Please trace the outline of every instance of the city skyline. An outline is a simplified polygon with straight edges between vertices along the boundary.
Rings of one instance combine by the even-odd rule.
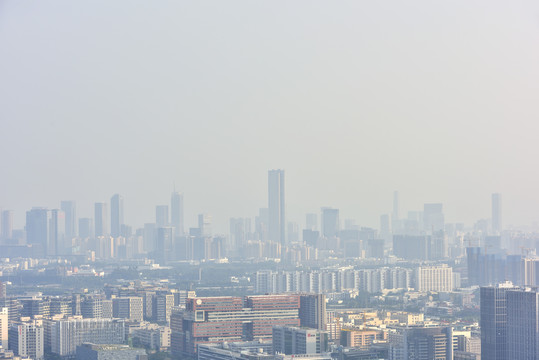
[[[212,213],[218,230],[225,231],[229,216],[249,217],[266,204],[266,170],[279,167],[287,171],[287,217],[296,221],[324,206],[339,208],[343,217],[356,218],[361,225],[376,226],[380,214],[389,212],[392,190],[400,190],[402,209],[421,209],[424,203],[443,203],[447,221],[467,223],[490,216],[489,194],[504,193],[505,224],[525,225],[539,220],[538,170],[532,165],[538,153],[535,144],[539,74],[539,32],[536,19],[537,3],[524,0],[520,2],[457,2],[448,7],[426,1],[375,3],[344,2],[338,5],[316,1],[286,4],[286,11],[276,11],[277,6],[236,2],[229,4],[167,3],[148,7],[139,2],[120,2],[110,9],[110,2],[96,1],[90,6],[61,0],[54,9],[40,2],[3,2],[0,14],[0,78],[0,153],[4,154],[0,207],[20,213],[34,206],[58,207],[59,199],[77,199],[80,217],[92,217],[91,207],[94,202],[107,202],[115,192],[125,196],[125,217],[131,224],[142,224],[152,217],[154,205],[168,203],[173,184],[185,195],[186,223],[202,212]],[[16,226],[21,227],[21,215],[15,215]],[[155,27],[139,26],[148,19]]]

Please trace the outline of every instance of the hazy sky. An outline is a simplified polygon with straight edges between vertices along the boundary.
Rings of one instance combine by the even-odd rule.
[[[258,208],[267,206],[267,169],[285,168],[288,219],[303,223],[305,212],[319,212],[321,205],[341,208],[341,218],[357,218],[359,225],[378,226],[379,214],[390,212],[393,189],[401,191],[401,212],[421,209],[424,202],[443,202],[447,221],[469,223],[490,216],[490,193],[503,193],[504,223],[525,224],[539,219],[539,4],[535,1],[399,1],[228,1],[70,0],[38,1],[0,0],[0,207],[15,210],[15,226],[24,226],[24,212],[33,206],[59,207],[60,200],[77,199],[79,216],[93,216],[93,202],[106,201],[117,191],[125,197],[125,221],[136,226],[153,221],[155,205],[168,203],[173,184],[184,193],[187,226],[194,226],[196,213],[211,212],[217,231],[226,232],[230,216],[255,216]]]

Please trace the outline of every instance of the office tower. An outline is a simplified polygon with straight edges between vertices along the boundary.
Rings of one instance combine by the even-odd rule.
[[[68,319],[50,320],[50,344],[51,352],[63,357],[73,357],[76,353],[76,348],[84,343],[101,344],[123,344],[125,340],[125,321],[118,319],[76,319],[70,318]]]
[[[197,345],[201,343],[213,343],[225,341],[254,340],[268,340],[272,338],[272,326],[299,326],[299,295],[262,295],[261,296],[233,297],[229,296],[215,297],[189,298],[186,303],[186,311],[173,315],[175,324],[182,323],[181,329],[175,325],[171,337],[177,345],[177,355],[182,354],[192,356],[196,354]]]
[[[482,358],[492,360],[508,360],[507,335],[507,321],[508,317],[507,313],[506,292],[515,288],[511,282],[506,282],[495,286],[480,287],[480,316],[481,338],[481,350]]]
[[[414,327],[412,328],[406,328],[398,329],[397,332],[389,334],[390,352],[389,360],[453,360],[453,336],[451,327]]]
[[[304,231],[303,229],[302,237],[303,241],[306,246],[315,247],[317,246],[318,239],[320,238],[320,234],[319,231],[309,230],[310,229],[305,229]]]
[[[301,328],[289,326],[274,326],[272,332],[273,354],[280,354],[292,355],[299,354],[319,354],[327,351],[328,345],[328,334],[318,329]]]
[[[156,207],[156,226],[157,228],[164,227],[168,227],[169,225],[169,210],[167,205],[159,205],[157,206]]]
[[[440,203],[434,203],[432,204],[424,204],[423,219],[424,229],[428,234],[432,234],[439,231],[443,231],[445,227],[445,223],[443,211],[443,205]]]
[[[9,210],[6,210],[2,211],[2,218],[1,227],[2,231],[1,236],[3,240],[8,240],[12,238],[13,226],[13,211]]]
[[[50,316],[50,299],[46,298],[43,298],[39,296],[28,298],[19,300],[23,306],[21,316],[25,317],[44,316]]]
[[[175,230],[175,236],[182,236],[184,233],[184,211],[183,194],[177,192],[173,192],[171,196],[171,225]]]
[[[521,265],[522,285],[527,286],[539,286],[539,258],[535,257],[533,258],[523,258],[521,261]]]
[[[26,357],[36,360],[41,360],[44,356],[44,328],[40,321],[29,321],[10,325],[9,331],[9,347],[17,356]]]
[[[85,318],[103,318],[103,295],[88,295],[80,304],[81,315]]]
[[[50,256],[56,256],[66,254],[65,249],[66,245],[65,238],[65,215],[63,211],[56,209],[50,210],[49,229],[49,243],[47,253]]]
[[[268,232],[269,240],[279,243],[286,246],[285,229],[286,220],[285,215],[285,193],[284,170],[270,170],[268,173]]]
[[[300,294],[300,307],[299,311],[300,325],[303,327],[307,327],[322,330],[326,330],[326,299],[324,294]]]
[[[149,359],[144,348],[133,348],[128,345],[117,344],[113,345],[109,344],[103,345],[98,345],[89,343],[85,343],[76,347],[76,360],[103,360],[107,359],[112,360],[112,359],[133,360],[144,360]]]
[[[392,217],[393,221],[398,221],[399,219],[399,193],[398,191],[394,191],[393,196],[393,206]]]
[[[79,237],[83,239],[92,238],[94,237],[94,230],[93,219],[89,218],[80,218],[78,222],[79,226]]]
[[[65,235],[67,239],[72,239],[77,237],[77,226],[76,205],[76,201],[61,201],[61,209],[65,215]]]
[[[0,282],[0,299],[6,298],[7,296],[7,284],[1,281]]]
[[[107,203],[95,203],[94,208],[94,219],[95,229],[94,233],[96,237],[104,236],[109,235],[108,224],[108,218]]]
[[[247,218],[230,218],[230,248],[238,250],[245,246],[249,235],[251,231],[251,219]]]
[[[156,248],[157,229],[155,223],[146,223],[145,225],[144,223],[143,236],[143,248],[145,252],[150,253],[148,252],[153,252]]]
[[[44,257],[47,253],[47,248],[49,240],[49,232],[48,228],[50,215],[48,210],[44,208],[33,208],[26,213],[26,227],[27,243],[33,246],[36,257]]]
[[[0,347],[6,349],[8,348],[8,327],[9,321],[8,308],[6,307],[0,307]]]
[[[211,236],[212,232],[211,223],[212,225],[212,219],[211,215],[207,214],[199,214],[198,217],[198,222],[199,236]]]
[[[384,248],[385,240],[383,239],[367,239],[367,257],[380,259],[384,258]]]
[[[389,240],[391,235],[390,218],[388,214],[384,214],[380,216],[380,237],[386,240]]]
[[[428,260],[431,251],[430,246],[431,241],[429,236],[393,235],[393,254],[398,257],[403,259],[410,260]]]
[[[123,196],[118,194],[114,194],[111,199],[111,237],[117,237],[122,236],[122,227],[124,224],[124,201]]]
[[[288,222],[287,227],[287,235],[288,243],[297,243],[299,240],[299,227],[297,223],[293,222]]]
[[[56,297],[50,299],[50,314],[51,316],[60,314],[63,315],[68,316],[72,316],[73,312],[72,305],[73,305],[72,298],[70,297]]]
[[[315,231],[319,230],[318,229],[318,227],[317,214],[308,213],[307,215],[306,213],[306,225],[305,229]]]
[[[115,318],[128,319],[134,321],[143,322],[143,301],[142,297],[120,297],[112,299],[113,307],[113,317]]]
[[[500,234],[503,229],[502,226],[502,201],[501,194],[497,193],[493,193],[492,196],[492,232],[496,234]]]
[[[441,292],[449,292],[453,291],[453,272],[451,267],[449,267],[445,264],[438,266],[418,267],[416,271],[416,290],[422,292],[432,291]]]
[[[327,207],[321,208],[322,214],[322,236],[328,238],[337,237],[340,229],[339,210]]]
[[[155,260],[161,264],[165,264],[172,259],[172,255],[173,246],[172,248],[173,240],[173,227],[162,227],[157,229],[157,245],[156,249]]]
[[[539,294],[536,288],[526,288],[515,290],[508,290],[506,293],[507,319],[507,359],[516,360],[534,360],[539,359]]]
[[[268,208],[261,208],[260,207],[258,216],[255,217],[255,225],[256,239],[259,240],[263,241],[267,241],[269,236],[268,233],[269,215]]]
[[[173,306],[174,306],[174,294],[157,294],[153,296],[152,303],[152,311],[153,321],[160,324],[164,324],[169,322]]]

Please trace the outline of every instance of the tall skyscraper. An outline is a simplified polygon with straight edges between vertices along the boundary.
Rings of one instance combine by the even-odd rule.
[[[507,343],[507,315],[506,292],[515,288],[511,283],[508,282],[494,286],[481,287],[480,292],[480,316],[481,338],[481,352],[482,358],[492,360],[508,360]]]
[[[399,219],[399,193],[398,191],[394,191],[393,196],[393,205],[392,220],[394,221],[398,221]]]
[[[199,235],[203,237],[206,236],[211,236],[212,234],[212,216],[208,214],[199,214],[198,219],[198,221]]]
[[[299,313],[300,323],[302,327],[307,327],[322,330],[326,330],[326,298],[324,294],[316,294],[313,293],[309,294],[300,294],[300,306]]]
[[[492,194],[492,229],[493,233],[501,233],[502,229],[502,203],[501,194],[497,193],[493,193],[495,194]]]
[[[33,208],[26,213],[26,225],[27,243],[33,246],[36,257],[42,257],[47,254],[47,248],[49,240],[49,232],[48,228],[49,224],[49,217],[50,215],[48,210],[44,208]]]
[[[169,210],[167,205],[159,205],[157,206],[156,207],[156,226],[157,228],[164,227],[168,227],[169,225]]]
[[[269,228],[268,226],[269,234],[269,240],[277,242],[283,245],[286,245],[285,225],[286,224],[285,217],[285,191],[284,170],[270,170],[268,173],[268,196]]]
[[[305,229],[308,230],[317,231],[318,229],[318,227],[317,214],[316,214],[308,213],[310,214],[306,214],[306,225]]]
[[[445,227],[445,223],[443,211],[443,205],[440,203],[433,203],[431,204],[424,204],[423,221],[425,230],[428,234],[432,234],[438,231],[443,231]]]
[[[84,239],[87,238],[93,238],[94,234],[94,230],[93,219],[89,218],[80,218],[78,222],[79,226],[79,234],[80,238]]]
[[[173,192],[171,196],[171,225],[175,230],[175,236],[182,236],[184,233],[184,223],[183,194],[177,192]]]
[[[337,236],[340,229],[339,210],[327,207],[322,208],[322,236],[327,238],[331,238]]]
[[[521,289],[510,290],[506,292],[507,318],[507,359],[524,360],[534,360],[539,359],[539,294],[536,288],[525,288]]]
[[[108,235],[109,233],[108,224],[107,203],[95,203],[94,209],[94,213],[95,235],[96,237]]]
[[[65,255],[65,215],[63,211],[58,209],[54,209],[50,211],[49,230],[49,242],[47,254],[51,256]]]
[[[7,240],[12,238],[13,226],[13,211],[9,210],[5,210],[3,211],[2,212],[2,221],[1,225],[2,233],[2,239]]]
[[[76,201],[61,201],[61,209],[65,215],[65,235],[67,239],[71,239],[77,236],[77,226],[76,205]]]
[[[116,194],[111,197],[111,236],[115,238],[121,236],[122,225],[124,225],[123,199],[122,195]]]

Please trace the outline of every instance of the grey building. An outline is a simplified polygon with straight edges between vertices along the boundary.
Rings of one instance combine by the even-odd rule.
[[[269,240],[280,243],[282,245],[286,245],[285,228],[286,221],[285,212],[285,191],[284,170],[270,170],[268,174],[268,230]]]

